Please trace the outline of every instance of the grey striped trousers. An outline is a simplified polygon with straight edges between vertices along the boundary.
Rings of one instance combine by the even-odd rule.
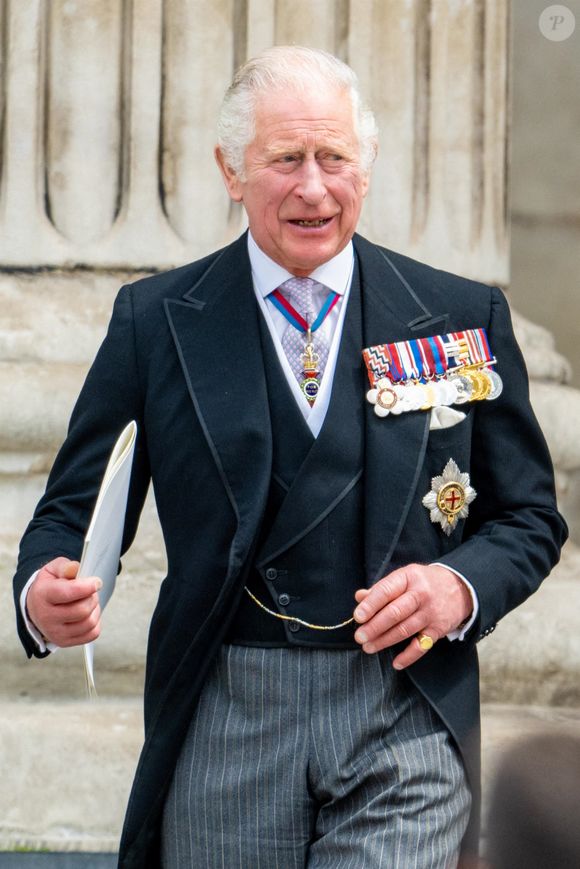
[[[179,759],[165,805],[162,833],[163,869],[384,869],[449,869],[456,866],[460,841],[467,825],[470,799],[462,764],[447,731],[405,675],[392,670],[390,651],[369,655],[357,650],[223,646],[206,682]]]

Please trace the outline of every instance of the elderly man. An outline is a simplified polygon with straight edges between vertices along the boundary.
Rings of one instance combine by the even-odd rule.
[[[326,52],[280,46],[264,53],[240,69],[223,102],[216,158],[230,196],[246,209],[250,230],[233,244],[193,264],[121,289],[107,335],[88,376],[43,498],[23,540],[16,582],[21,637],[30,655],[91,640],[99,634],[98,579],[75,579],[82,540],[108,453],[123,424],[135,418],[139,433],[127,512],[125,548],[131,543],[150,478],[167,547],[168,567],[150,629],[145,692],[146,737],[126,817],[119,864],[124,869],[203,867],[449,869],[477,840],[479,686],[475,642],[492,631],[498,619],[532,593],[557,560],[567,530],[556,509],[549,455],[529,404],[525,371],[502,292],[425,266],[354,235],[376,150],[375,120],[361,105],[353,72]]]

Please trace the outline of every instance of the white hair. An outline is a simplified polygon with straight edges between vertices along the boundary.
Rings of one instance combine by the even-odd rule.
[[[218,121],[218,143],[226,162],[240,178],[244,179],[244,158],[246,148],[255,138],[255,111],[257,99],[262,95],[276,91],[307,93],[319,88],[335,87],[348,93],[352,104],[354,125],[359,140],[361,165],[364,172],[370,172],[377,150],[377,125],[372,111],[362,104],[356,75],[350,67],[328,52],[301,46],[276,46],[262,52],[254,58],[247,61],[236,73],[224,97]]]

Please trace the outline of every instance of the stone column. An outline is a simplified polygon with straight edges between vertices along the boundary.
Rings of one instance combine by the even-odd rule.
[[[169,267],[205,253],[241,229],[241,211],[230,206],[212,161],[215,121],[220,100],[234,68],[248,55],[270,44],[300,42],[326,48],[344,58],[359,74],[364,94],[376,110],[381,132],[381,151],[361,229],[372,238],[456,272],[506,285],[508,278],[508,238],[506,218],[507,0],[455,3],[438,0],[390,0],[389,4],[355,0],[285,3],[259,0],[132,0],[10,0],[0,10],[4,41],[2,186],[0,192],[0,268],[87,268],[91,270],[148,270]]]

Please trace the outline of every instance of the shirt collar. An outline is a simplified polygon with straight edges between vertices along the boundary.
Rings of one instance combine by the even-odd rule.
[[[265,298],[285,281],[294,276],[265,254],[258,246],[248,230],[248,251],[251,264],[253,282],[257,292]],[[340,295],[344,295],[348,287],[351,275],[354,255],[352,240],[344,249],[327,262],[317,267],[309,276]]]

